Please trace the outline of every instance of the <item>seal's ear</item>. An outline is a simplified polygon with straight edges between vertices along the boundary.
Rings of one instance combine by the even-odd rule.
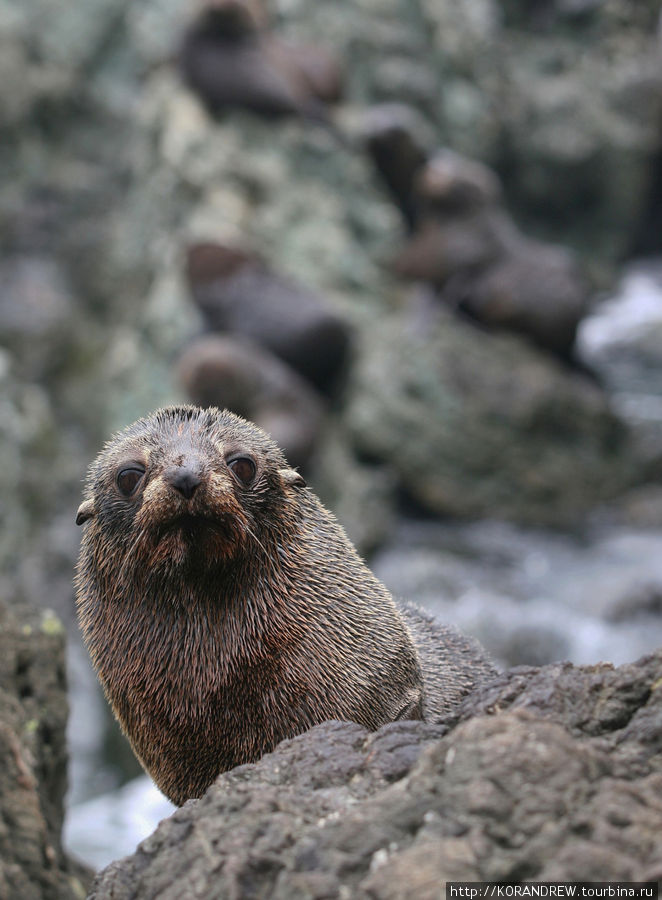
[[[76,524],[80,526],[81,525],[95,515],[94,505],[92,499],[86,500],[79,506],[76,517]]]
[[[289,468],[284,468],[278,470],[282,482],[284,486],[300,487],[306,487],[307,484],[303,477],[296,470]]]

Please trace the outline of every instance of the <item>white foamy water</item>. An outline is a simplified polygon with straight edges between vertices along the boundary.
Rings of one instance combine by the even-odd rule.
[[[626,268],[618,288],[613,295],[597,306],[593,314],[582,322],[578,333],[577,346],[580,357],[599,374],[612,395],[615,408],[634,425],[648,426],[657,425],[662,435],[662,260],[644,260],[632,264]]]
[[[495,522],[480,522],[464,525],[403,522],[394,538],[373,561],[373,570],[397,597],[418,602],[440,619],[476,636],[505,665],[547,663],[564,659],[583,665],[605,660],[617,664],[632,661],[662,645],[662,531],[621,528],[601,529],[582,539]]]
[[[69,851],[95,869],[101,869],[113,861],[133,853],[139,843],[151,834],[162,819],[170,815],[176,808],[157,789],[146,775],[131,781],[118,789],[72,807],[67,812],[63,832],[64,845]]]

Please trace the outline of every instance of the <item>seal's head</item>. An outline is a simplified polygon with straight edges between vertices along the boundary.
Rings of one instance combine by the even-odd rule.
[[[259,29],[266,26],[266,14],[259,0],[203,0],[199,5],[198,27],[202,28],[208,35],[227,40],[240,40],[255,33]]]
[[[139,571],[149,574],[194,570],[198,575],[270,543],[269,526],[277,507],[288,507],[291,490],[306,485],[301,476],[288,466],[283,454],[263,430],[227,411],[183,406],[164,408],[115,435],[106,445],[89,470],[85,498],[77,513],[77,525],[90,521],[87,540],[103,542],[103,558],[112,561],[113,570],[133,576]]]
[[[445,149],[435,154],[417,174],[415,187],[420,201],[426,207],[438,213],[454,214],[474,211],[496,205],[501,200],[501,186],[498,178],[488,167],[474,160],[466,158],[449,150]]]

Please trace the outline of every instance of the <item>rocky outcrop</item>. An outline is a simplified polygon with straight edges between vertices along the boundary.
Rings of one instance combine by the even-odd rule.
[[[65,857],[60,843],[67,762],[65,735],[67,705],[63,628],[51,612],[33,613],[23,607],[12,613],[0,603],[0,896],[25,900],[65,900],[84,897],[87,878],[81,869]]]
[[[29,540],[34,540],[36,520],[50,507],[55,489],[52,480],[46,484],[43,476],[46,460],[51,459],[57,443],[51,408],[45,393],[38,385],[24,382],[18,377],[10,354],[0,349],[0,390],[2,394],[0,422],[0,454],[2,461],[0,468],[0,491],[3,519],[12,526],[0,528],[0,583],[5,591],[9,590],[8,582],[20,575],[22,564],[21,552]]]
[[[404,897],[433,900],[443,897],[446,880],[653,880],[662,877],[662,656],[662,652],[616,670],[606,663],[583,668],[565,664],[510,670],[466,699],[457,716],[439,726],[400,721],[370,735],[354,724],[326,723],[282,745],[258,763],[223,774],[201,800],[191,802],[165,821],[133,856],[109,866],[94,882],[91,900],[132,898],[227,897],[320,898],[350,896],[359,900],[393,900]]]
[[[94,448],[110,431],[164,403],[184,399],[173,377],[172,362],[201,325],[184,283],[186,246],[212,241],[253,248],[284,278],[324,297],[333,319],[350,322],[367,345],[374,343],[376,326],[402,303],[402,293],[383,264],[404,241],[399,213],[380,185],[360,142],[373,102],[408,103],[428,133],[427,150],[443,144],[484,161],[504,175],[507,202],[532,231],[581,244],[585,235],[609,258],[640,213],[660,132],[654,111],[661,95],[651,4],[590,4],[580,16],[568,12],[568,4],[535,4],[546,15],[530,16],[521,4],[482,0],[472,5],[421,0],[402,7],[391,0],[289,6],[278,10],[277,30],[284,40],[326,42],[343,60],[346,89],[336,120],[351,140],[341,145],[327,129],[296,117],[272,122],[250,112],[230,110],[214,121],[168,62],[192,10],[180,0],[163,0],[136,8],[124,0],[96,0],[82,8],[65,2],[56,15],[32,0],[0,10],[0,41],[9,62],[0,100],[8,125],[8,148],[0,156],[9,189],[0,196],[1,266],[0,339],[12,345],[22,377],[46,380],[54,417],[83,427],[67,427],[53,466],[73,491]],[[496,498],[506,496],[504,515],[529,521],[562,520],[554,511],[537,520],[542,491],[561,496],[568,471],[563,466],[518,481],[518,509],[513,509],[511,478],[479,504],[469,497],[465,510],[503,514]],[[575,491],[558,503],[578,511],[621,483],[600,435],[577,470],[589,472],[596,457],[600,488]],[[359,452],[387,462],[386,479],[401,481],[407,464],[376,444],[400,442],[399,419],[390,435],[358,443]],[[574,435],[596,419],[582,386],[572,404],[573,422],[553,420]],[[542,281],[518,269],[497,272],[482,288],[490,302],[525,277]],[[351,506],[345,465],[329,477],[328,499],[339,509]],[[508,380],[511,353],[518,373],[529,369],[515,341],[507,353],[485,353],[504,362],[496,381]],[[547,378],[550,397],[557,383],[556,372],[540,363],[535,376]],[[52,471],[46,466],[39,473],[44,498],[53,493]],[[462,334],[461,343],[481,358],[484,340]],[[490,397],[476,397],[466,409],[493,409]],[[430,509],[457,509],[458,503],[431,499]],[[41,517],[52,521],[62,512],[55,500]],[[356,464],[356,448],[348,443],[341,454]],[[495,413],[501,423],[513,423],[508,407]],[[393,494],[379,519],[393,514]],[[373,530],[363,546],[373,546],[380,538]],[[334,468],[333,458],[321,462],[328,476]],[[348,395],[352,409],[364,401]],[[23,316],[33,303],[39,315]],[[355,535],[365,528],[348,522]],[[434,367],[420,377],[434,379]],[[519,442],[518,425],[509,439]]]
[[[578,3],[549,0],[528,4],[520,0],[461,2],[449,0],[420,0],[403,5],[391,0],[364,0],[351,5],[352,29],[346,28],[348,9],[345,3],[318,4],[305,15],[295,6],[283,11],[284,25],[298,35],[324,35],[324,41],[340,50],[350,77],[348,95],[369,102],[402,102],[411,104],[428,118],[436,132],[437,143],[487,163],[504,175],[509,203],[515,205],[519,218],[544,237],[569,244],[609,261],[626,251],[632,230],[648,203],[655,156],[660,147],[661,75],[657,33],[659,5],[653,0],[632,5],[628,0]]]
[[[390,435],[360,407],[380,386],[365,381],[368,370],[381,379],[391,338],[403,320],[394,313],[406,300],[384,265],[404,238],[399,216],[354,137],[361,134],[369,104],[399,101],[416,109],[430,133],[430,146],[448,145],[488,163],[503,176],[508,206],[529,233],[572,243],[611,264],[640,218],[651,178],[651,159],[660,154],[660,101],[654,2],[535,3],[542,16],[531,16],[531,4],[477,0],[345,0],[318,4],[278,3],[278,34],[301,45],[322,39],[343,58],[346,93],[336,113],[344,144],[329,129],[295,117],[272,123],[244,111],[226,111],[214,122],[169,63],[192,7],[182,0],[9,0],[0,7],[0,474],[3,519],[12,525],[0,533],[2,584],[33,598],[47,597],[64,613],[70,608],[71,565],[77,550],[73,522],[82,473],[100,443],[114,429],[164,403],[184,399],[173,378],[173,362],[200,325],[197,310],[186,300],[185,247],[203,241],[248,243],[285,277],[325,297],[338,317],[351,322],[367,352],[354,379],[357,395],[332,413],[340,424],[337,434],[324,441],[326,459],[320,461],[331,503],[364,547],[375,547],[395,515],[398,486],[434,509],[565,522],[628,479],[619,430],[599,394],[562,376],[515,340],[493,338],[448,324],[449,362],[443,364],[442,396],[433,397],[413,437],[425,442],[420,456],[405,455],[402,425],[420,411],[418,397],[439,389],[435,354],[446,346],[433,330],[422,356],[393,384],[397,410],[378,397]],[[440,482],[436,441],[440,433],[446,466]],[[385,348],[371,347],[384,325]],[[452,428],[430,420],[448,412]],[[530,449],[519,426],[529,421]],[[564,448],[556,466],[551,449]]]
[[[404,5],[388,0],[280,5],[275,25],[283,40],[318,43],[321,36],[343,61],[346,90],[336,118],[351,140],[343,147],[325,128],[293,118],[272,123],[244,111],[230,111],[214,122],[169,63],[192,9],[180,0],[161,0],[136,6],[125,0],[95,0],[82,6],[67,0],[51,10],[36,0],[6,3],[0,11],[0,108],[5,129],[0,161],[6,187],[0,198],[0,341],[12,347],[22,379],[50,386],[31,392],[52,404],[55,419],[71,422],[52,467],[73,487],[102,436],[160,404],[184,399],[172,377],[171,362],[199,326],[182,282],[184,248],[189,241],[248,241],[284,275],[326,296],[335,311],[364,331],[400,302],[399,292],[381,264],[402,240],[402,227],[392,202],[383,193],[359,143],[370,103],[408,103],[428,127],[430,147],[444,144],[482,160],[503,174],[508,203],[534,232],[583,245],[613,261],[646,202],[652,159],[661,146],[657,107],[661,95],[653,3],[588,3],[536,3],[534,15],[524,3],[478,0],[473,4],[420,0]],[[53,493],[52,470],[45,466],[40,479],[44,498]],[[54,520],[61,512],[56,502],[32,518]],[[9,514],[21,519],[26,510],[12,502]]]
[[[637,473],[622,424],[610,411],[605,396],[592,382],[540,357],[516,337],[483,333],[434,306],[423,306],[418,317],[410,315],[393,316],[376,325],[365,340],[355,370],[347,417],[359,448],[368,456],[391,463],[407,493],[425,509],[444,515],[498,517],[557,525],[575,522],[590,506],[616,495]]]

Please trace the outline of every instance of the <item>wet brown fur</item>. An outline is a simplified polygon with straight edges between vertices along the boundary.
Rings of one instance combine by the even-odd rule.
[[[327,719],[353,720],[371,729],[398,718],[438,717],[491,668],[481,651],[453,632],[449,644],[470,652],[461,659],[438,645],[439,667],[428,651],[442,634],[414,607],[400,612],[387,591],[367,569],[342,530],[263,431],[227,411],[170,406],[116,434],[91,466],[77,522],[87,522],[76,576],[79,617],[86,643],[112,707],[141,761],[162,791],[178,805],[203,793],[219,772],[257,759],[281,741]],[[117,472],[131,463],[141,463],[147,471],[135,495],[126,499],[116,486]],[[180,465],[199,473],[201,484],[189,500],[172,487],[167,478]],[[238,454],[253,458],[258,470],[252,485],[242,485],[226,464]],[[412,629],[426,635],[421,660],[437,672],[426,684],[440,696],[425,698],[419,656],[412,639]]]

